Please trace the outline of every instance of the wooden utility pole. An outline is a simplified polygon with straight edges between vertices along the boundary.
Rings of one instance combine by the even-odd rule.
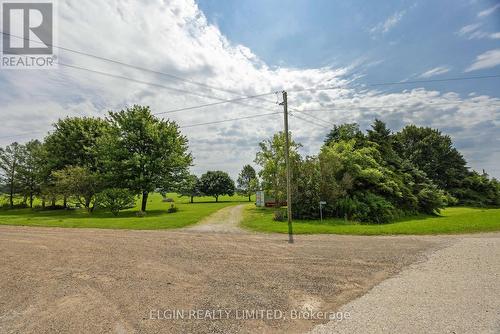
[[[287,186],[287,209],[288,231],[288,235],[289,237],[288,242],[293,244],[294,240],[293,238],[292,219],[292,210],[291,187],[291,176],[289,156],[289,143],[290,145],[288,126],[288,116],[287,95],[287,91],[282,91],[283,96],[284,118],[285,147],[286,172]]]

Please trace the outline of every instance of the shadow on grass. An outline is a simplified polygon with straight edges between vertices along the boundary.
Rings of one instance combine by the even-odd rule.
[[[90,213],[83,209],[55,210],[36,210],[27,208],[29,209],[18,209],[0,210],[0,215],[7,216],[16,216],[21,215],[28,218],[54,218],[58,217],[65,218],[98,218],[102,219],[117,218],[126,218],[137,217],[138,210],[128,210],[119,212],[119,214],[115,216],[111,212],[98,210]],[[169,214],[166,210],[147,210],[145,217],[157,217],[162,215]]]

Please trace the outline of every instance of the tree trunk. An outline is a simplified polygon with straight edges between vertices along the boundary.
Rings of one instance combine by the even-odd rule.
[[[56,205],[56,199],[54,198],[53,197],[51,201],[51,205],[54,209]]]
[[[63,207],[66,208],[67,208],[67,196],[64,196],[63,201]]]
[[[251,202],[251,195],[252,194],[248,195],[248,201]]]
[[[148,195],[148,191],[143,191],[142,196],[142,200],[141,211],[145,212],[146,210]]]
[[[190,202],[193,203],[194,196],[191,196],[191,198]]]
[[[216,202],[218,202],[218,195],[215,196]]]
[[[86,208],[88,213],[92,212],[91,209],[90,205],[91,199],[89,198],[85,198],[85,208]]]
[[[46,205],[45,197],[43,197],[42,200],[42,209],[45,209]]]
[[[10,189],[9,202],[10,200],[10,208],[12,209],[14,207],[13,198],[14,189],[13,188],[13,184],[12,182]]]
[[[29,196],[30,204],[30,208],[33,208],[33,194],[31,191]]]

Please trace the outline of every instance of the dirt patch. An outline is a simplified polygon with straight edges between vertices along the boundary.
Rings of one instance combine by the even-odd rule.
[[[315,309],[330,311],[363,294],[376,284],[422,257],[425,251],[442,246],[442,239],[406,237],[297,236],[295,245],[287,245],[287,236],[235,233],[197,233],[181,231],[138,231],[83,229],[70,229],[0,226],[0,333],[56,333],[60,332],[97,333],[294,333],[304,332],[325,321],[280,319],[235,319],[235,312],[249,310],[280,310],[286,317],[293,309]],[[157,320],[156,310],[218,310],[233,311],[230,319],[197,319]]]

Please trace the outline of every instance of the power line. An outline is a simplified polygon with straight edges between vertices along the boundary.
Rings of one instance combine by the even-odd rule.
[[[256,114],[242,117],[227,119],[216,121],[200,123],[191,124],[182,126],[179,126],[179,128],[188,128],[207,125],[216,124],[241,120],[256,118],[273,115],[281,114],[281,112],[274,112],[270,113]],[[48,131],[44,131],[30,132],[22,133],[6,136],[1,136],[0,139],[10,138],[19,136],[30,135],[49,132],[50,130]]]
[[[315,119],[315,120],[323,122],[328,124],[333,125],[334,123],[327,121],[309,114],[307,112],[330,111],[358,110],[363,109],[385,109],[401,107],[412,107],[416,108],[421,107],[429,107],[439,105],[451,105],[468,104],[472,104],[475,102],[465,101],[459,101],[455,102],[451,102],[435,103],[423,104],[418,106],[404,105],[398,105],[376,106],[359,106],[330,108],[314,109],[304,109],[300,110],[296,109],[292,110],[295,112],[299,112],[310,117]],[[500,107],[500,104],[497,105],[493,103],[490,103],[486,105],[481,105],[481,107],[488,106],[496,106]]]
[[[251,99],[269,95],[275,94],[275,92],[271,92],[255,95],[250,96],[246,96],[234,99],[229,99],[229,100],[213,96],[198,93],[173,87],[151,82],[134,79],[129,77],[91,69],[84,67],[62,63],[58,62],[58,66],[59,65],[66,67],[72,68],[110,77],[133,82],[152,86],[191,95],[212,99],[219,100],[220,102],[189,107],[185,110],[200,108],[213,105],[227,103],[237,103],[243,100]]]
[[[191,125],[181,126],[178,128],[188,128],[193,127],[206,125],[217,124],[227,122],[242,120],[267,116],[279,114],[281,114],[281,112],[274,112],[272,113],[259,114],[235,118],[222,120],[202,123],[193,124]]]
[[[381,86],[398,85],[417,84],[421,83],[425,83],[448,82],[453,81],[474,80],[483,79],[500,78],[500,74],[495,74],[491,75],[478,76],[464,77],[449,78],[439,79],[418,80],[410,81],[388,82],[370,83],[363,86],[370,87]],[[348,88],[345,86],[332,86],[328,87],[313,87],[307,88],[286,90],[289,92],[296,92],[311,91],[326,90],[341,89]]]
[[[330,128],[321,124],[317,123],[311,121],[296,115],[297,114],[291,114],[289,115],[295,118],[299,119],[307,123],[322,127],[327,129],[331,129]]]
[[[304,111],[303,110],[291,109],[292,112],[298,112],[317,121],[318,121],[322,122],[331,126],[335,124],[334,123],[329,121],[324,120],[315,116],[308,114]]]
[[[0,30],[0,33],[20,39],[46,45],[58,49],[85,56],[104,61],[116,64],[134,69],[167,77],[171,79],[185,82],[191,84],[206,88],[223,92],[242,96],[240,93],[230,90],[206,84],[183,78],[179,76],[164,72],[143,67],[127,63],[113,59],[69,48],[63,46],[59,46],[49,43],[45,43],[16,35],[4,32]],[[269,102],[273,101],[265,100]]]
[[[296,110],[294,111],[306,112],[329,111],[357,110],[362,109],[383,109],[403,107],[415,108],[422,107],[428,107],[440,105],[450,105],[471,104],[475,103],[471,101],[458,101],[454,102],[431,103],[418,105],[397,105],[375,106],[351,106],[341,107],[335,106],[316,109],[308,109]],[[496,106],[496,104],[492,103],[488,103],[487,106]],[[500,101],[498,101],[499,105],[500,107]]]

